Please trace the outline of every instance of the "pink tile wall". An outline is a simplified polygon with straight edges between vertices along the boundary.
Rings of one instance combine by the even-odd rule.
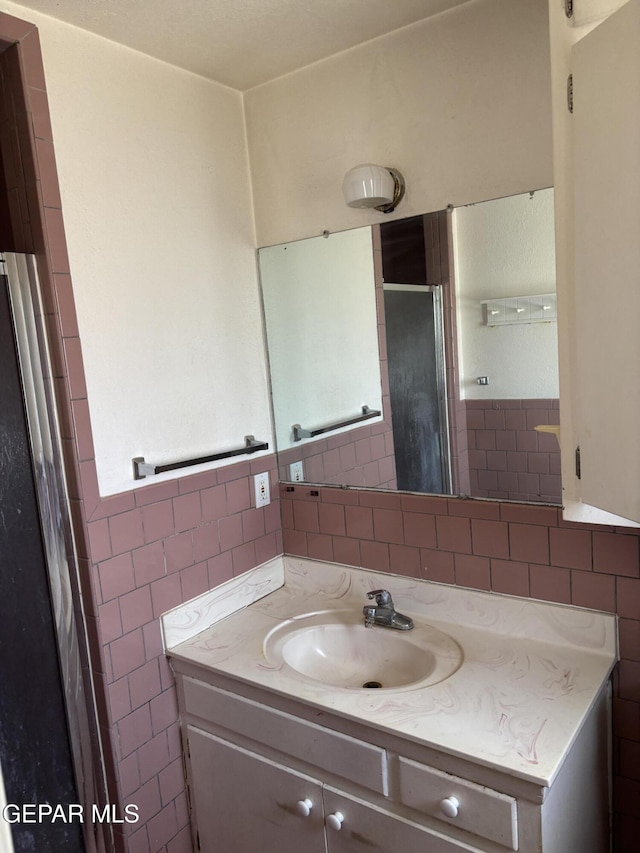
[[[466,400],[466,417],[471,496],[476,497],[488,497],[497,499],[561,504],[560,454],[558,441],[554,435],[535,431],[535,425],[559,424],[559,401],[543,399],[489,399],[491,400]]]
[[[278,499],[263,508],[254,508],[251,475],[269,469],[275,496],[277,479],[274,455],[164,483],[145,486],[131,494],[132,506],[122,506],[103,516],[99,509],[86,524],[89,543],[88,561],[93,580],[94,626],[99,642],[105,725],[114,754],[119,793],[124,802],[136,803],[141,806],[142,826],[134,826],[123,850],[191,851],[189,834],[183,831],[188,824],[174,679],[162,650],[158,617],[161,613],[283,552]]]
[[[35,249],[42,288],[46,327],[51,351],[53,384],[59,416],[78,562],[78,580],[82,590],[99,725],[103,739],[109,800],[115,804],[136,803],[141,821],[116,828],[117,850],[135,853],[191,853],[191,845],[174,680],[161,646],[159,614],[283,552],[275,455],[247,460],[230,466],[161,483],[149,483],[129,492],[101,499],[98,490],[86,386],[67,255],[52,136],[37,30],[30,24],[0,13],[0,42],[17,44],[1,61],[4,128],[17,143],[10,159],[3,140],[3,157],[14,170],[20,166],[24,200],[16,230],[22,241],[19,250]],[[270,472],[273,502],[263,509],[253,506],[251,475],[266,470]]]
[[[559,507],[369,491],[281,486],[284,545],[286,553],[328,560],[440,582],[604,610],[618,614],[621,659],[613,678],[615,853],[636,853],[640,834],[640,530],[564,523]]]

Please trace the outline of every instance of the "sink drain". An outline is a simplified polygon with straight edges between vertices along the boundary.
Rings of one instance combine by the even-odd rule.
[[[363,688],[368,689],[376,688],[380,688],[382,687],[382,683],[378,681],[366,681],[362,686]]]

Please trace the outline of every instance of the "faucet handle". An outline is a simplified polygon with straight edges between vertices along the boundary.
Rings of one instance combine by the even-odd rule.
[[[370,600],[375,598],[377,605],[382,606],[392,604],[392,598],[390,593],[388,590],[380,589],[367,592],[367,596]]]
[[[376,608],[372,606],[363,606],[363,614],[365,618],[364,623],[365,628],[371,628],[375,624]]]

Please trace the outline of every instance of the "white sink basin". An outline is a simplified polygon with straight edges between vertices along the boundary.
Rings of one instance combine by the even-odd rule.
[[[362,615],[352,611],[324,611],[290,619],[272,630],[264,640],[264,654],[270,664],[279,668],[289,668],[305,678],[331,686],[355,690],[370,689],[407,690],[435,684],[451,676],[460,667],[464,656],[457,643],[446,634],[428,625],[417,622],[412,630],[404,631],[376,626],[365,628]]]

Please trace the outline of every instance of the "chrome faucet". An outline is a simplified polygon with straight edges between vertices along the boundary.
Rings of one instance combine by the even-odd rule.
[[[367,593],[367,598],[376,600],[376,605],[364,605],[363,610],[365,627],[369,628],[375,625],[402,630],[409,630],[414,627],[413,620],[409,617],[396,612],[394,604],[390,593],[386,590],[375,590]]]

